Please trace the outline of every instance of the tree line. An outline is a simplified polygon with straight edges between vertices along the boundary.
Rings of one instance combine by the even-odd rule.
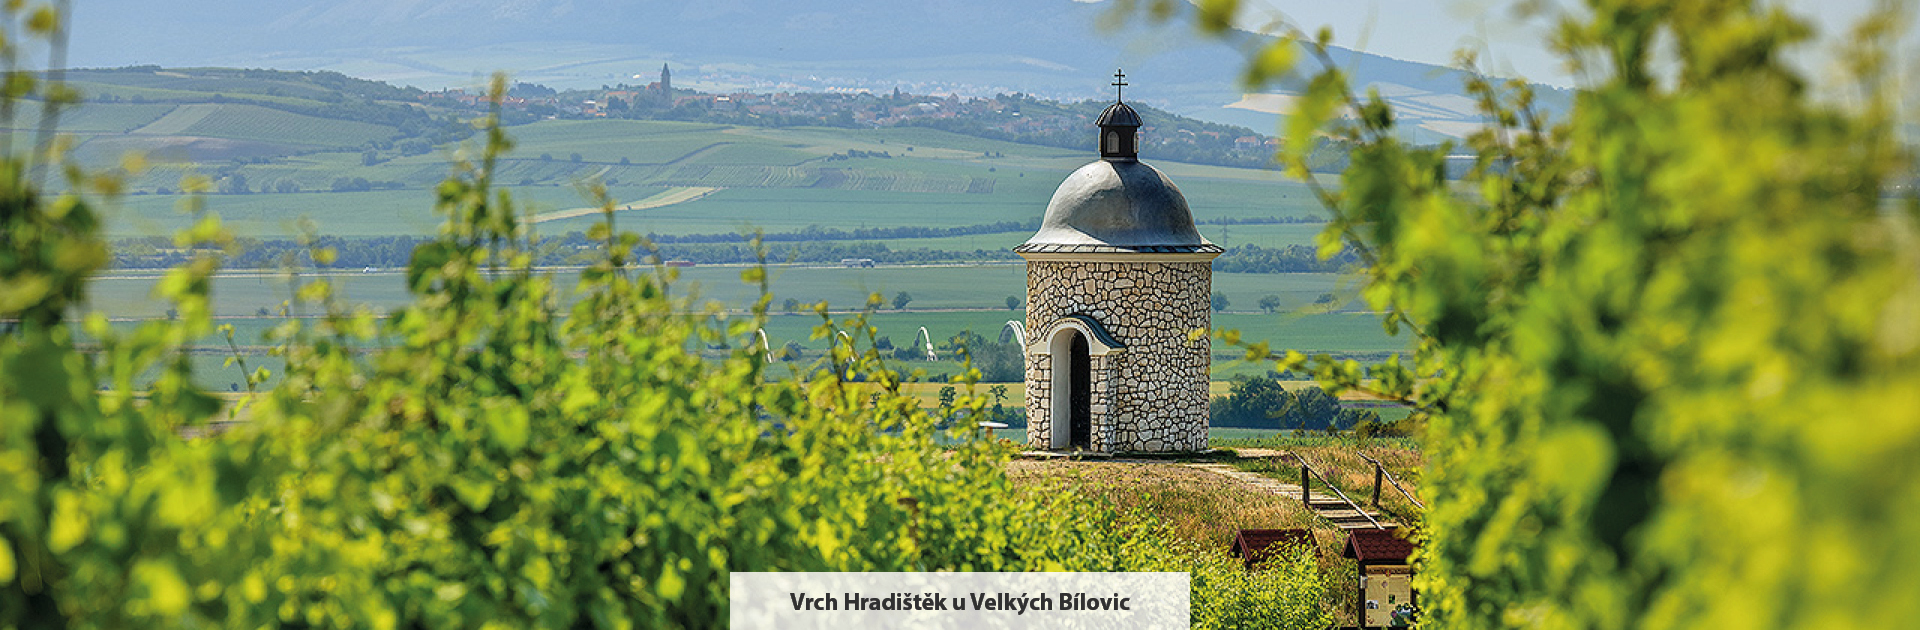
[[[884,242],[828,240],[854,232],[865,233],[925,234],[892,238],[928,238],[978,227],[989,233],[1005,232],[997,227],[1020,224],[1007,222],[959,228],[876,228],[851,231],[823,229],[810,236],[807,230],[763,235],[765,261],[772,263],[838,263],[846,259],[870,259],[880,265],[961,262],[1014,262],[1021,258],[1006,249],[976,250],[897,249]],[[327,237],[306,244],[293,239],[237,239],[236,251],[219,253],[227,267],[253,269],[292,266],[303,268],[393,268],[408,265],[413,247],[430,239],[410,236]],[[1229,249],[1212,263],[1216,273],[1335,273],[1350,270],[1361,262],[1350,251],[1322,261],[1312,247],[1294,244],[1276,249],[1244,244]],[[740,235],[661,236],[651,249],[638,246],[630,252],[631,259],[713,264],[750,264],[762,261],[761,252]],[[147,269],[172,267],[192,259],[199,251],[174,247],[167,238],[118,239],[111,248],[110,267],[118,269]],[[530,253],[537,264],[545,266],[573,266],[598,255],[602,245],[576,231],[540,242]],[[331,251],[331,263],[315,263],[310,250],[317,247]]]
[[[1303,245],[1291,245],[1275,248],[1269,248],[1248,244],[1230,248],[1212,262],[1214,271],[1229,273],[1335,273],[1352,269],[1363,262],[1351,251],[1344,251],[1330,258],[1322,259],[1314,247]]]
[[[904,226],[846,229],[810,225],[800,230],[754,234],[741,232],[675,235],[647,234],[648,240],[660,244],[697,243],[746,243],[757,237],[766,242],[830,240],[876,240],[945,237],[1038,230],[1040,218],[1025,221],[1011,221],[948,227]]]
[[[1211,398],[1209,409],[1211,426],[1306,431],[1351,430],[1363,424],[1379,424],[1379,414],[1371,409],[1345,408],[1338,399],[1316,385],[1289,392],[1274,378],[1262,375],[1234,381],[1227,395]]]

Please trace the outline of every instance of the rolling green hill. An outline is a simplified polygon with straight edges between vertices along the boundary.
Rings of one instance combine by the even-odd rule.
[[[498,178],[541,213],[584,205],[573,184],[593,177],[608,183],[619,200],[647,199],[668,187],[709,187],[721,189],[695,201],[622,214],[622,227],[659,234],[732,232],[752,227],[775,231],[797,230],[812,225],[847,228],[916,225],[940,227],[1029,220],[1040,213],[1062,176],[1091,159],[1091,153],[989,140],[929,129],[766,128],[655,121],[555,120],[511,127],[517,148],[501,162]],[[244,234],[262,237],[287,236],[298,218],[313,218],[328,235],[357,236],[428,233],[434,224],[428,189],[446,175],[450,144],[433,152],[367,164],[360,151],[315,151],[283,157],[194,164],[192,170],[215,178],[244,177],[253,193],[212,195],[207,202]],[[1200,219],[1308,216],[1315,211],[1305,190],[1270,171],[1157,163],[1180,181]],[[181,131],[198,129],[231,151],[255,150],[271,140],[288,146],[369,131],[346,120],[299,126],[310,121],[257,105],[181,105],[206,115],[196,120],[171,112],[143,130],[179,122]],[[109,232],[121,237],[163,234],[186,221],[170,211],[178,196],[153,193],[176,190],[185,167],[156,168],[133,181],[136,194],[119,201]],[[341,179],[392,182],[399,190],[331,193]],[[135,134],[116,138],[98,134],[81,146],[115,147],[160,141]],[[582,230],[599,218],[587,216],[541,224],[548,234]],[[270,193],[284,182],[291,186],[288,193]],[[843,158],[853,152],[880,157]],[[277,117],[287,125],[266,124]]]
[[[144,152],[163,165],[130,178],[131,195],[112,204],[108,232],[117,237],[165,235],[186,220],[173,211],[184,175],[205,175],[218,191],[207,202],[245,236],[288,237],[301,217],[314,220],[325,235],[362,236],[426,234],[435,226],[429,190],[444,177],[463,136],[450,130],[464,113],[422,103],[420,91],[328,73],[137,67],[73,72],[72,78],[91,100],[62,117],[62,128],[77,139],[77,156],[96,166],[113,165],[126,151]],[[561,212],[586,204],[575,191],[578,183],[598,179],[623,201],[651,198],[671,188],[714,189],[682,203],[623,212],[622,227],[663,235],[825,227],[954,226],[1029,220],[1039,213],[1062,176],[1092,158],[1091,152],[974,137],[925,127],[844,128],[770,127],[665,121],[661,120],[541,120],[509,128],[517,148],[500,161],[496,180],[514,189],[534,212]],[[1155,162],[1183,182],[1200,218],[1303,217],[1313,210],[1304,191],[1270,171]],[[548,234],[583,230],[598,218],[588,215],[542,223]],[[29,112],[11,122],[13,129],[33,129],[38,119]]]
[[[71,134],[127,133],[154,122],[177,108],[177,103],[88,103],[78,108],[65,111],[57,121],[60,131]],[[41,122],[41,107],[33,106],[16,111],[14,119],[4,125],[12,130],[36,130]]]
[[[77,158],[95,165],[115,164],[127,152],[141,152],[158,161],[193,165],[194,170],[226,176],[231,164],[268,162],[326,151],[351,152],[392,147],[412,141],[423,154],[433,145],[455,140],[471,133],[451,112],[418,106],[419,90],[352,78],[337,73],[211,68],[166,69],[146,66],[110,69],[69,70],[67,79],[86,99],[81,106],[64,111],[57,123],[62,132],[75,137]],[[0,127],[12,131],[37,129],[41,123],[39,106],[31,102],[10,120],[0,120]],[[135,190],[177,187],[178,173],[162,180],[136,179]]]
[[[264,141],[321,147],[353,147],[392,136],[397,129],[391,126],[302,115],[250,104],[229,103],[221,104],[184,104],[157,120],[130,133],[140,135],[181,135]]]
[[[784,268],[774,275],[774,297],[857,307],[869,293],[912,292],[914,309],[978,309],[1002,306],[1007,296],[1022,294],[1024,271],[1004,253],[1031,233],[1005,227],[1037,220],[1063,176],[1095,158],[1094,152],[1017,143],[922,127],[875,128],[769,127],[667,121],[663,120],[539,120],[507,129],[516,147],[498,163],[497,179],[531,215],[545,215],[535,230],[549,236],[584,230],[601,219],[581,197],[577,184],[598,179],[619,202],[654,201],[616,214],[621,229],[712,243],[715,236],[759,230],[786,235],[778,244],[827,241],[807,234],[897,228],[963,228],[946,234],[894,230],[879,238],[837,237],[847,247],[883,246],[922,260],[1002,260],[991,266],[884,266],[876,269]],[[302,218],[314,221],[322,234],[352,239],[433,234],[438,223],[431,189],[449,173],[448,160],[464,151],[457,136],[431,134],[454,113],[382,99],[403,96],[347,79],[297,73],[142,70],[81,76],[112,89],[62,118],[62,128],[79,139],[80,157],[102,167],[130,149],[160,157],[162,164],[130,179],[132,193],[105,204],[112,238],[165,236],[189,223],[178,211],[180,179],[191,174],[208,176],[220,192],[205,196],[205,205],[244,237],[272,239],[294,235]],[[1182,186],[1203,234],[1221,245],[1310,246],[1320,224],[1258,222],[1312,217],[1319,211],[1308,190],[1272,171],[1161,161],[1145,156]],[[1312,312],[1323,293],[1352,294],[1337,274],[1219,273],[1214,287],[1244,314],[1266,296],[1278,297],[1283,310]],[[1351,352],[1376,352],[1399,347],[1360,326],[1302,327],[1306,322],[1267,316],[1238,322],[1265,336],[1305,336],[1294,346]],[[284,286],[262,275],[219,280],[223,315],[246,316],[285,300]],[[118,316],[150,317],[162,314],[144,297],[151,280],[107,279],[97,283],[93,306]],[[338,278],[350,296],[378,307],[402,299],[391,265],[371,275],[348,273]],[[737,281],[738,268],[703,266],[683,272],[723,304],[743,304],[752,297]],[[967,311],[975,314],[890,315],[889,322],[1004,322],[1005,311]],[[33,129],[38,119],[27,113],[11,123],[14,129]],[[396,107],[418,112],[420,118],[389,117]],[[405,151],[402,143],[437,142]]]

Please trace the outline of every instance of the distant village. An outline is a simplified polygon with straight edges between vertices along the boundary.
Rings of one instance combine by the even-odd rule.
[[[774,127],[803,126],[866,128],[909,126],[926,127],[979,137],[1066,148],[1083,148],[1087,141],[1086,129],[1105,102],[1062,103],[1021,94],[1000,94],[990,98],[907,94],[896,88],[891,93],[853,92],[807,93],[782,92],[765,94],[745,92],[714,94],[673,88],[671,68],[662,66],[659,79],[644,86],[618,85],[596,90],[559,91],[535,84],[516,83],[502,101],[503,117],[509,125],[544,119],[587,119],[600,118],[692,121]],[[1138,105],[1148,125],[1142,128],[1143,153],[1150,158],[1227,166],[1269,168],[1279,141],[1242,127],[1205,122]],[[419,98],[427,104],[458,109],[485,109],[488,100],[484,94],[457,89],[423,93]]]

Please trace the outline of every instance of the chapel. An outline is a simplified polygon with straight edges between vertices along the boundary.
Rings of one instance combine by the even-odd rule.
[[[1224,251],[1198,234],[1184,194],[1165,174],[1138,159],[1140,115],[1118,97],[1096,120],[1100,159],[1076,170],[1060,184],[1047,207],[1037,234],[1013,250],[1027,261],[1027,303],[1025,371],[1029,445],[1040,449],[1100,452],[1186,452],[1206,449],[1211,355],[1209,337],[1202,333],[1210,327],[1211,261]]]

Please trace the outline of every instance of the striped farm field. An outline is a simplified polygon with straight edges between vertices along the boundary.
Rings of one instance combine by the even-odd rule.
[[[736,128],[721,125],[657,121],[605,120],[564,121],[555,120],[514,127],[511,131],[517,146],[510,158],[525,160],[548,154],[559,160],[568,160],[577,152],[585,162],[617,163],[624,159],[631,164],[674,164],[683,163],[726,164],[791,165],[825,153],[793,151],[778,142],[747,133],[735,133]]]
[[[314,220],[322,234],[351,237],[433,234],[443,219],[433,212],[434,199],[431,190],[407,189],[358,192],[309,192],[282,194],[210,195],[203,198],[208,211],[220,214],[226,226],[243,236],[262,238],[286,238],[298,233],[298,221],[303,218]],[[180,195],[133,195],[102,205],[109,238],[167,236],[191,223],[191,217],[177,212]],[[515,187],[512,193],[524,212],[535,213],[582,207],[587,202],[570,186]],[[662,192],[657,186],[610,186],[610,192],[618,199],[645,199]],[[541,233],[559,233],[584,229],[598,218],[586,217],[541,224]]]
[[[176,110],[135,132],[148,135],[182,135],[276,142],[322,147],[357,147],[369,141],[392,137],[397,131],[391,127],[360,122],[313,117],[255,105],[234,103],[203,103],[182,105]]]
[[[760,138],[745,138],[729,133],[724,140],[685,156],[684,161],[688,163],[722,165],[796,165],[818,158],[820,153],[782,145]]]
[[[949,227],[1006,221],[1025,221],[1037,216],[1044,208],[1044,196],[1036,203],[1033,191],[1023,191],[1017,186],[1000,186],[992,195],[849,190],[820,188],[772,189],[731,188],[693,203],[653,211],[625,225],[643,233],[676,234],[729,233],[754,226],[769,231],[796,231],[811,225],[844,229],[901,226]]]
[[[1086,155],[1084,151],[1024,144],[968,136],[928,128],[900,127],[862,130],[812,127],[794,127],[774,129],[756,129],[755,132],[769,139],[825,153],[843,152],[850,149],[871,152],[885,152],[896,157],[917,157],[947,160],[977,158],[988,151],[1014,157],[1051,159],[1082,157]]]
[[[623,215],[622,228],[668,235],[798,230],[813,226],[847,229],[906,226],[949,227],[1034,219],[1042,212],[1062,177],[1089,159],[1085,152],[987,140],[927,129],[764,128],[656,121],[542,121],[508,129],[517,146],[499,162],[496,180],[519,198],[536,200],[542,213],[589,205],[576,192],[576,183],[594,179],[611,184],[620,203],[646,199],[666,187],[726,189],[698,199]],[[384,127],[305,117],[242,102],[182,104],[146,124],[138,136],[92,137],[79,151],[102,164],[128,149],[156,151],[173,159],[273,158],[228,168],[258,188],[281,181],[299,186],[300,194],[209,198],[209,205],[253,236],[287,235],[291,217],[314,216],[324,233],[345,236],[431,233],[437,221],[429,211],[430,189],[448,174],[449,145],[424,155],[396,156],[382,151],[378,164],[364,164],[359,149],[312,153],[301,147],[360,142],[384,133]],[[1319,211],[1304,187],[1269,171],[1155,163],[1178,179],[1204,234],[1227,245],[1292,243],[1312,228],[1265,225],[1215,227],[1205,220],[1313,216]],[[170,197],[125,201],[132,210],[109,223],[109,232],[124,234],[176,223]],[[350,193],[329,200],[310,197],[342,178],[398,183],[416,194]],[[181,171],[161,169],[134,178],[134,191],[178,190]],[[584,217],[543,223],[543,232],[585,231],[596,218]],[[887,158],[826,159],[854,151],[891,155]],[[1001,245],[972,238],[959,250],[992,249]],[[939,249],[949,245],[901,242],[890,247]],[[123,125],[143,110],[127,110]]]
[[[188,128],[198,124],[219,110],[223,105],[208,103],[197,103],[178,106],[164,116],[147,125],[135,130],[135,132],[147,135],[184,135]]]
[[[815,176],[807,169],[785,166],[722,165],[694,163],[672,167],[647,183],[674,186],[704,186],[734,188],[785,188],[808,185]]]
[[[821,186],[847,190],[960,194],[969,192],[976,178],[895,171],[822,168]],[[830,184],[828,173],[832,173]]]
[[[167,103],[84,103],[79,106],[62,110],[57,121],[62,133],[79,134],[104,133],[125,133],[149,124],[172,112],[178,105]],[[28,101],[21,104],[10,124],[11,130],[37,130],[41,118],[42,108],[40,103]]]

